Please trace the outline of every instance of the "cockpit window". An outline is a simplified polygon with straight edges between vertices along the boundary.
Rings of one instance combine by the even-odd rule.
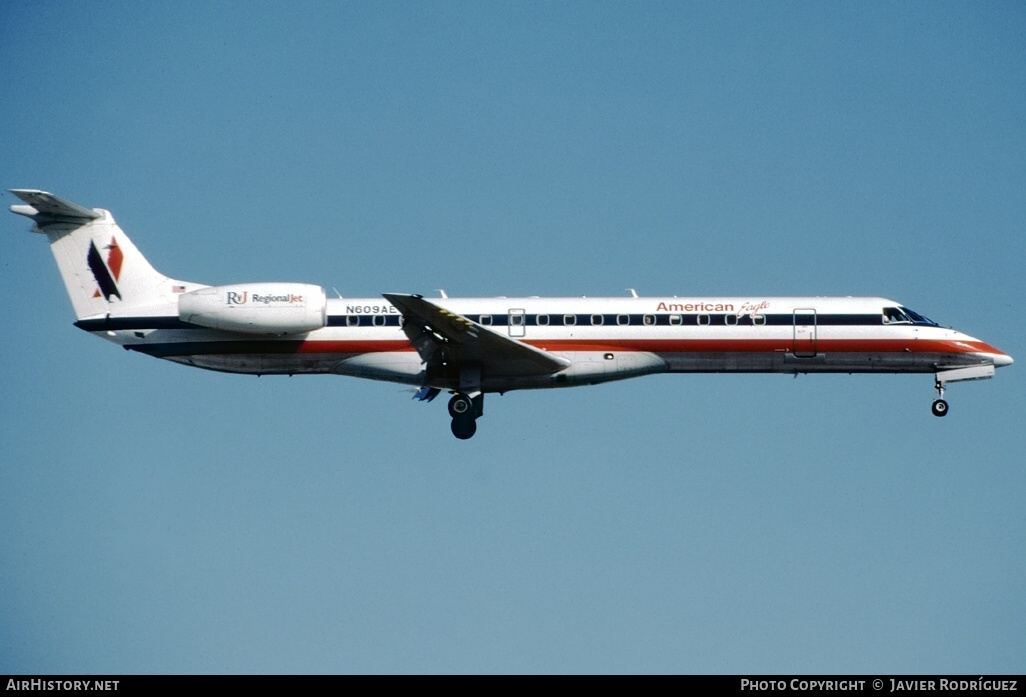
[[[922,315],[903,307],[889,307],[883,309],[883,324],[895,324],[897,323],[938,326],[936,323]]]
[[[910,317],[913,324],[923,324],[933,326],[938,326],[937,323],[924,316],[909,309],[902,307],[901,310]]]
[[[911,323],[911,319],[903,312],[901,308],[893,307],[889,307],[883,309],[883,320],[884,324],[904,323]]]

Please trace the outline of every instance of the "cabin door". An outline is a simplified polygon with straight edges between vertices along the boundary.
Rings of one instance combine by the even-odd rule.
[[[810,358],[817,356],[817,317],[815,309],[796,309],[793,313],[793,354],[797,357]]]

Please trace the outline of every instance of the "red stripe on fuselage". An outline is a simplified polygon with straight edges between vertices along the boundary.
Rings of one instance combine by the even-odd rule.
[[[698,339],[576,340],[528,341],[531,345],[551,351],[636,351],[660,353],[788,352],[794,350],[795,342],[791,339]],[[797,347],[802,351],[811,348],[813,343],[818,353],[1000,353],[998,350],[982,342],[911,339],[820,339],[813,341],[805,340]]]
[[[791,339],[775,339],[579,339],[530,340],[523,342],[540,349],[555,352],[592,351],[597,352],[624,351],[664,353],[790,352],[796,347]],[[960,341],[917,339],[818,339],[815,343],[817,353],[980,353],[1003,354],[999,350],[981,341]],[[403,352],[414,351],[412,345],[407,340],[305,340],[298,345],[296,352],[305,354]],[[798,347],[801,351],[809,344]]]

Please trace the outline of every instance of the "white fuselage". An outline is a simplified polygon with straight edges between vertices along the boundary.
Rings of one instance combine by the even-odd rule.
[[[884,298],[779,297],[655,298],[527,298],[433,298],[432,302],[489,330],[571,361],[568,368],[550,375],[514,376],[481,374],[481,389],[485,392],[591,384],[659,372],[903,372],[928,373],[970,366],[1000,366],[1012,362],[1004,353],[970,336],[929,322],[915,314],[889,318],[887,311],[901,306]],[[193,366],[229,372],[260,374],[330,373],[447,389],[458,388],[458,377],[441,370],[429,371],[402,329],[400,310],[381,298],[327,300],[327,327],[301,334],[261,335],[193,327],[172,316],[128,316],[78,322],[79,326],[131,349]]]

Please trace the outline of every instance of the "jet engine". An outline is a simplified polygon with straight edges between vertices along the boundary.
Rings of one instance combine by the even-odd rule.
[[[315,285],[294,283],[251,283],[202,288],[179,296],[179,318],[191,324],[214,329],[261,334],[292,334],[312,331],[326,326],[326,294],[323,288]]]

